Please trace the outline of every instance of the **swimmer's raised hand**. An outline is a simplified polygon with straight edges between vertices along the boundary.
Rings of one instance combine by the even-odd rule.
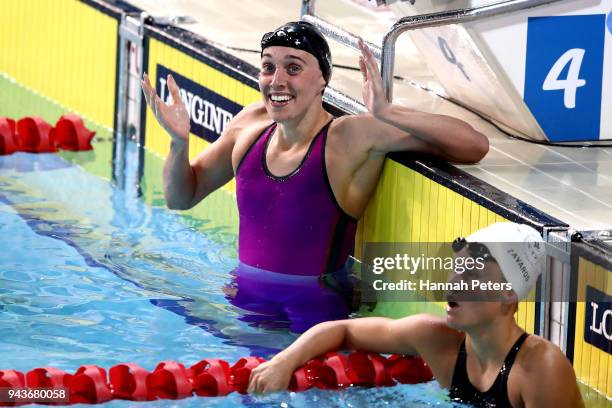
[[[360,37],[358,44],[362,55],[359,58],[359,65],[363,78],[362,93],[365,105],[370,113],[377,117],[381,116],[390,105],[385,96],[381,76],[376,59],[371,51],[364,41]]]
[[[293,370],[291,365],[284,361],[273,359],[263,363],[252,370],[249,382],[248,393],[266,393],[284,390],[288,388]]]
[[[161,125],[171,136],[176,141],[184,143],[188,141],[190,126],[189,114],[180,96],[179,89],[172,76],[168,74],[167,83],[172,99],[172,104],[167,104],[161,100],[152,86],[149,79],[148,75],[145,73],[141,82],[142,89],[147,103],[153,112],[157,120]]]

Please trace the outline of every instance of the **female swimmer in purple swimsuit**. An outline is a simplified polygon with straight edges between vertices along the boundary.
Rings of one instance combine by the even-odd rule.
[[[188,157],[190,120],[175,81],[169,76],[167,82],[174,101],[169,105],[163,103],[145,75],[142,83],[145,96],[157,119],[172,138],[171,147],[164,166],[164,193],[169,209],[189,209],[209,194],[235,177],[240,222],[238,251],[241,264],[234,274],[241,277],[241,268],[262,270],[274,274],[313,279],[343,269],[353,248],[356,225],[376,187],[387,152],[410,151],[425,153],[458,163],[475,163],[488,152],[488,139],[461,120],[447,116],[430,114],[390,104],[384,96],[380,74],[375,58],[362,41],[359,65],[363,75],[363,94],[368,113],[334,118],[323,108],[322,95],[330,79],[332,70],[331,55],[326,41],[314,26],[305,22],[291,22],[263,36],[259,82],[262,101],[246,107],[234,118],[221,136],[190,162]],[[233,300],[241,296],[252,299],[254,285],[242,284]],[[339,318],[337,312],[347,313],[339,300],[338,310],[320,315],[317,319]],[[315,306],[318,298],[323,304],[330,299],[324,291],[312,296]],[[266,302],[277,303],[282,296],[277,292],[268,296]]]

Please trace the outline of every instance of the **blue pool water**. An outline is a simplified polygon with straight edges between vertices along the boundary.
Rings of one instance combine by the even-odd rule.
[[[150,370],[161,360],[175,360],[189,366],[204,358],[222,358],[232,363],[247,355],[270,356],[293,340],[296,336],[283,328],[273,329],[250,325],[239,311],[226,300],[223,290],[236,263],[233,246],[216,235],[215,230],[203,233],[186,226],[177,214],[144,204],[133,191],[123,190],[56,155],[19,153],[0,159],[0,367],[27,371],[35,367],[52,366],[71,372],[83,364],[96,364],[106,368],[122,362],[134,362]],[[432,382],[427,384],[379,389],[356,388],[337,392],[313,390],[303,393],[279,393],[266,396],[244,396],[236,394],[221,398],[192,398],[176,401],[155,401],[145,406],[203,406],[343,406],[347,407],[384,406],[451,406],[445,399],[445,392]],[[144,406],[141,402],[111,401],[106,406]]]

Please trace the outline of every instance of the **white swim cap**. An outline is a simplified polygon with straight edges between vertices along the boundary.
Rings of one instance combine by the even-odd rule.
[[[484,244],[497,262],[507,282],[512,284],[512,288],[516,293],[519,300],[525,299],[545,267],[546,254],[544,242],[539,233],[532,226],[510,222],[498,222],[477,231],[466,238],[467,242],[478,242]]]

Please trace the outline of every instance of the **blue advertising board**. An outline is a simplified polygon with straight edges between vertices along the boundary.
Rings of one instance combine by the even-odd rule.
[[[584,332],[584,341],[592,345],[609,354],[612,354],[612,297],[590,286],[586,286],[586,308]]]

